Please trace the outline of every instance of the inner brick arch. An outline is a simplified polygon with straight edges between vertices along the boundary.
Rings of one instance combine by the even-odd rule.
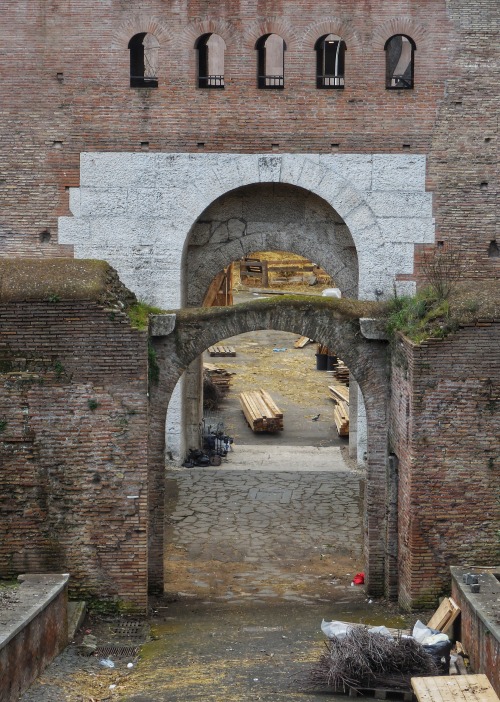
[[[205,349],[223,339],[259,329],[276,329],[310,337],[337,350],[348,365],[365,398],[368,435],[367,468],[367,485],[365,495],[365,556],[368,591],[375,596],[384,594],[386,546],[385,528],[387,439],[387,411],[389,395],[387,343],[382,341],[368,341],[360,332],[359,319],[350,307],[354,301],[323,299],[296,299],[262,300],[226,308],[207,308],[180,310],[171,315],[154,317],[151,327],[151,342],[158,368],[158,382],[150,387],[150,428],[148,458],[150,508],[149,543],[149,575],[150,589],[157,592],[163,590],[163,548],[165,444],[165,423],[169,401],[175,386],[184,371]]]
[[[280,183],[263,183],[248,186],[234,190],[219,198],[202,213],[192,229],[185,249],[183,271],[183,298],[189,306],[200,306],[215,275],[230,264],[254,251],[285,251],[303,256],[318,264],[332,277],[344,296],[355,298],[358,293],[358,265],[355,245],[348,227],[338,213],[323,199],[302,188]]]

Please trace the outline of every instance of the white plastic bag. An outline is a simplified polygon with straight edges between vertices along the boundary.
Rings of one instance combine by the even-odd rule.
[[[110,659],[102,659],[98,662],[103,666],[109,668],[113,668],[115,667],[115,663]]]
[[[337,638],[341,639],[345,637],[348,632],[352,627],[343,622],[336,621],[326,622],[323,618],[321,625],[321,629],[325,635],[329,638]]]
[[[449,637],[445,634],[441,633],[426,626],[418,619],[413,628],[413,638],[419,643],[423,645],[433,645],[440,642],[449,641]]]

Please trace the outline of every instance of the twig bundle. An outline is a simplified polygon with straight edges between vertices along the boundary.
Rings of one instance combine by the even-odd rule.
[[[349,630],[345,637],[341,638],[334,637],[325,644],[327,649],[311,670],[309,676],[310,685],[316,687],[326,686],[337,689],[387,687],[395,689],[409,689],[411,676],[431,676],[438,675],[438,670],[432,658],[419,643],[413,639],[400,637],[394,638],[378,633],[370,633],[367,627],[356,626]]]

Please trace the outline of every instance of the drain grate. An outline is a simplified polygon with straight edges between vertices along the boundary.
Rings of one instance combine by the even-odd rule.
[[[146,629],[147,625],[142,621],[130,620],[123,620],[115,627],[113,627],[113,631],[114,635],[121,637],[139,639],[144,639],[146,636]]]
[[[138,655],[139,650],[139,646],[130,646],[108,645],[96,647],[95,655],[100,658],[106,658],[110,657],[117,658],[132,658]]]

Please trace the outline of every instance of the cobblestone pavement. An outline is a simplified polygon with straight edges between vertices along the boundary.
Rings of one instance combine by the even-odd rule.
[[[174,470],[169,473],[167,490],[170,496],[167,504],[166,551],[166,589],[169,593],[241,603],[250,597],[255,601],[277,598],[299,601],[313,601],[320,597],[330,598],[335,588],[343,588],[361,566],[362,540],[361,496],[362,482],[360,474],[346,470],[272,472],[257,470],[232,470],[225,467],[220,469],[197,468]]]

